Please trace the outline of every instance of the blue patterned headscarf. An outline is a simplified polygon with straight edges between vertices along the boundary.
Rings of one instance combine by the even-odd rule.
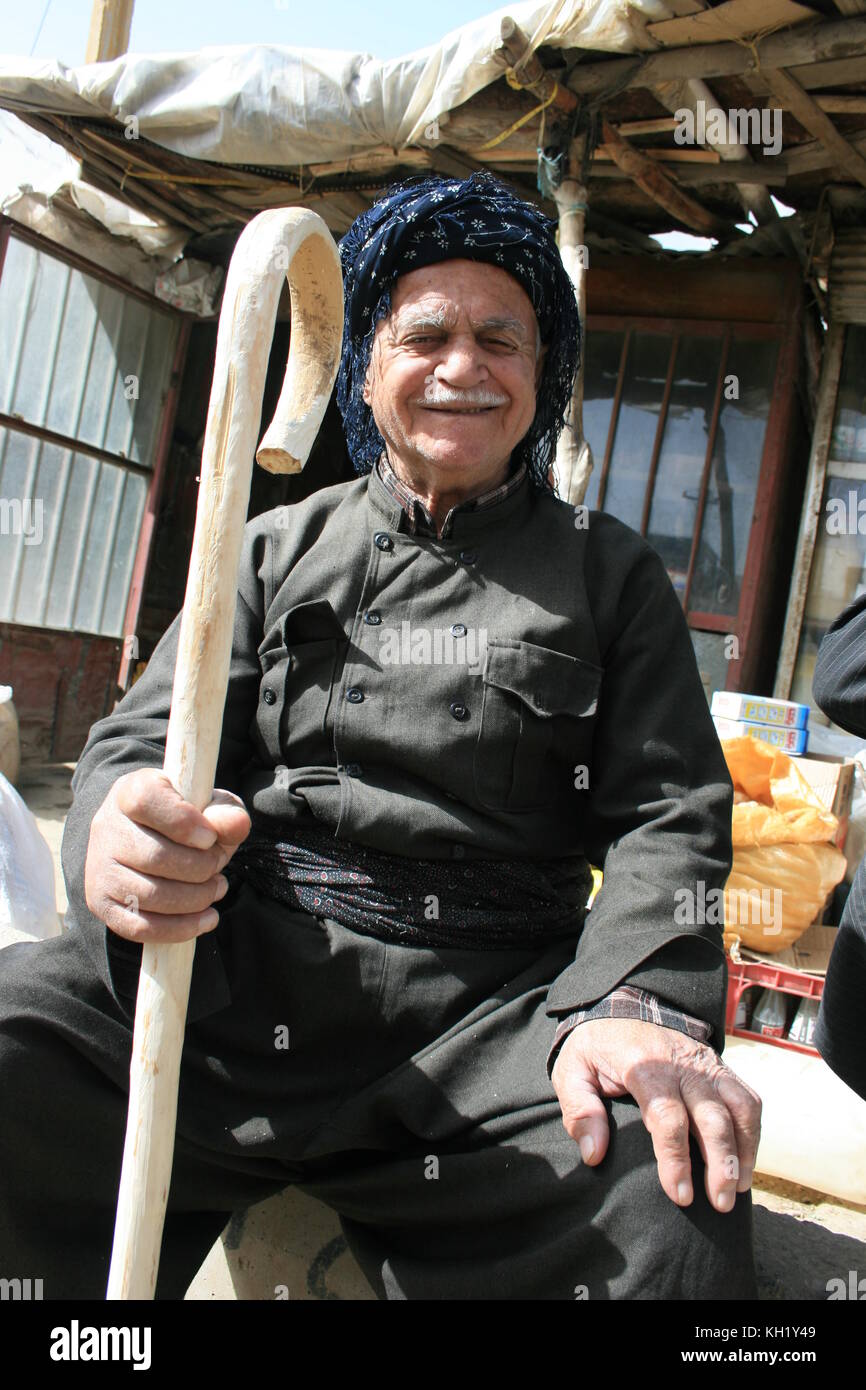
[[[433,177],[392,186],[375,205],[358,217],[339,244],[344,277],[345,313],[342,355],[337,384],[337,399],[343,418],[349,452],[358,474],[370,472],[385,446],[362,394],[377,324],[391,311],[390,291],[399,275],[453,258],[480,260],[504,269],[516,279],[533,303],[542,341],[547,348],[533,423],[511,457],[515,467],[526,460],[533,485],[549,490],[548,473],[570,401],[580,348],[580,328],[575,294],[554,239],[555,223],[493,176],[481,171],[462,181]]]

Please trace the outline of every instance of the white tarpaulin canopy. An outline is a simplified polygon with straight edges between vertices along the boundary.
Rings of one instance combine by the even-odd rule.
[[[221,162],[286,166],[336,160],[382,145],[398,148],[422,141],[427,125],[502,76],[502,65],[495,55],[500,43],[500,21],[507,13],[528,35],[533,49],[543,45],[623,53],[656,48],[644,30],[647,23],[670,17],[671,10],[659,0],[566,0],[544,4],[524,0],[451,32],[438,45],[386,62],[364,54],[258,45],[206,48],[193,53],[129,54],[110,62],[69,69],[59,63],[0,56],[0,103],[64,115],[137,120],[140,134],[182,155]]]

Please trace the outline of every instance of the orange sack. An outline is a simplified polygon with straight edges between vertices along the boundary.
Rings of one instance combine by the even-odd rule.
[[[828,895],[846,874],[846,856],[830,842],[837,831],[838,819],[827,810],[788,755],[749,737],[721,741],[735,793],[732,819],[733,865],[725,890],[725,945],[730,946],[736,941],[760,954],[771,954],[790,947],[815,919]]]

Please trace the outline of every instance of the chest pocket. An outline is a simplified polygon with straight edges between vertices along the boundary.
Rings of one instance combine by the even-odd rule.
[[[347,638],[331,606],[326,601],[299,605],[283,614],[265,638],[258,651],[262,671],[256,720],[257,741],[262,754],[272,766],[286,761],[290,767],[324,761],[322,744],[329,701],[337,669],[345,653]]]
[[[554,800],[557,785],[569,785],[574,765],[582,763],[589,767],[603,668],[566,654],[523,641],[488,638],[483,678],[483,695],[480,727],[475,749],[474,769],[476,793],[481,804],[491,809],[522,810],[536,809]]]

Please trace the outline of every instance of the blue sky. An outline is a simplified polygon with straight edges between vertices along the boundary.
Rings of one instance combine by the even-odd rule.
[[[147,52],[194,49],[215,44],[265,43],[367,52],[381,58],[391,58],[431,44],[451,30],[502,7],[492,0],[353,0],[136,0],[130,45],[130,51]],[[51,0],[33,56],[57,59],[72,67],[83,62],[91,10],[91,0]],[[0,0],[0,50],[26,57],[30,53],[45,7],[45,0]]]

